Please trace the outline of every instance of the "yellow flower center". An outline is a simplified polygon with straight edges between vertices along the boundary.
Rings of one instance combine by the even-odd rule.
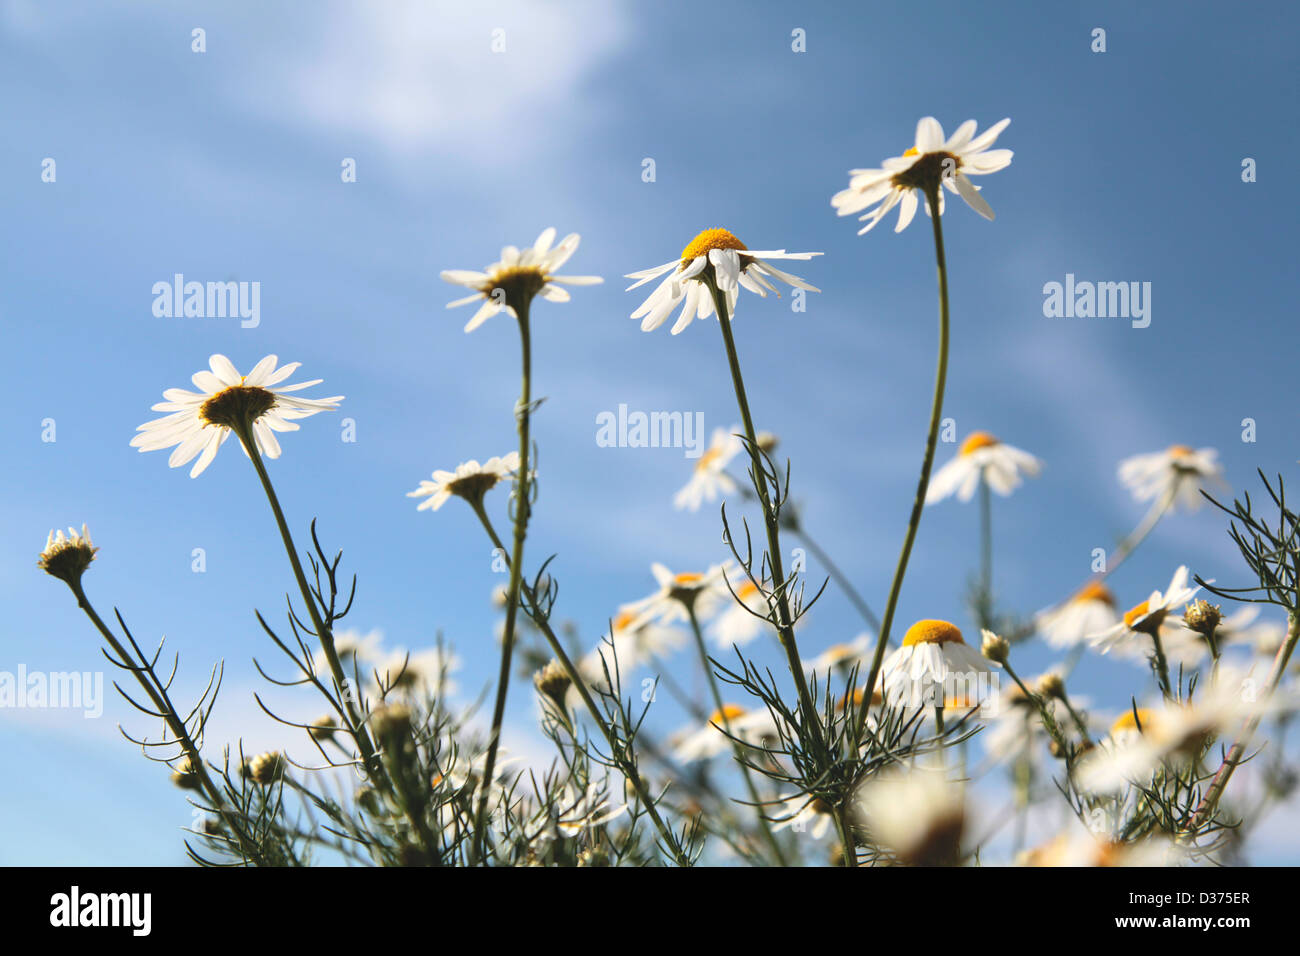
[[[1189,457],[1195,454],[1194,449],[1186,445],[1177,444],[1172,446],[1168,450],[1169,455],[1179,458],[1184,458]]]
[[[720,725],[743,716],[746,712],[745,708],[735,704],[726,704],[723,708],[712,713],[709,718],[709,723]]]
[[[905,157],[911,157],[920,155],[919,150],[915,146],[907,148],[903,155]]]
[[[748,599],[758,593],[758,588],[752,581],[747,580],[742,583],[740,587],[736,589],[736,594],[739,599],[743,601]]]
[[[1152,711],[1146,708],[1137,708],[1136,713],[1131,709],[1123,713],[1113,724],[1111,728],[1112,735],[1122,731],[1143,730],[1151,726],[1153,715]]]
[[[622,611],[614,618],[613,625],[613,630],[617,632],[627,629],[635,620],[637,616],[633,611]]]
[[[688,587],[698,585],[703,579],[703,575],[696,573],[688,573],[675,574],[673,581],[675,587]]]
[[[1112,608],[1115,606],[1115,600],[1111,591],[1100,582],[1095,581],[1087,584],[1073,597],[1072,602],[1081,603],[1094,601],[1101,602]]]
[[[680,257],[683,263],[688,263],[699,256],[706,255],[714,249],[746,250],[747,248],[734,234],[723,228],[711,228],[701,232],[684,248]]]
[[[1000,441],[988,432],[977,431],[970,434],[961,446],[960,455],[964,456],[972,454],[981,449],[998,445]]]
[[[953,624],[941,620],[925,619],[917,622],[908,629],[903,640],[903,646],[912,646],[924,643],[942,644],[947,643],[965,644],[960,630]]]
[[[702,454],[695,467],[696,472],[702,472],[711,470],[714,464],[721,458],[723,451],[721,448],[710,448]]]
[[[860,708],[865,696],[865,689],[860,687],[853,691],[851,695],[846,694],[837,701],[837,707],[840,711],[844,711],[850,705],[855,708]],[[883,696],[881,691],[878,687],[873,690],[872,697],[872,706],[883,703]]]
[[[496,290],[501,290],[507,304],[517,309],[531,300],[547,283],[549,276],[536,266],[513,266],[499,270],[490,276],[478,289],[485,297],[492,298],[496,295]]]
[[[1149,614],[1149,601],[1143,601],[1124,614],[1124,622],[1127,627],[1132,628],[1134,624]]]

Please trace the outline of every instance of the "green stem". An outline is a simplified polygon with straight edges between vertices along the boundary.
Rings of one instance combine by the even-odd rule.
[[[530,299],[513,304],[518,320],[521,343],[521,394],[516,410],[520,463],[516,475],[513,494],[514,510],[513,543],[511,554],[516,557],[511,560],[502,648],[489,742],[475,824],[475,852],[482,857],[487,806],[490,794],[490,786],[498,752],[509,684],[522,577],[523,550],[530,513],[530,460],[531,370],[531,350],[529,316]]]
[[[263,861],[254,840],[247,834],[237,814],[227,807],[221,793],[209,775],[203,759],[184,722],[174,708],[164,686],[156,687],[143,675],[146,670],[152,675],[152,667],[138,665],[101,618],[85,594],[80,582],[68,582],[80,607],[115,653],[122,664],[127,665],[139,684],[148,696],[187,758],[190,772],[196,775],[204,792],[212,803],[214,808],[230,826],[236,835],[245,858],[261,865]]]
[[[751,770],[744,758],[742,746],[734,738],[729,717],[710,663],[699,621],[692,604],[686,606],[695,642],[719,718],[728,737],[732,739],[733,749],[758,819],[761,829],[778,865],[784,867],[789,865],[763,811],[763,804],[752,777]]]
[[[249,429],[235,430],[254,466],[272,510],[301,595],[324,653],[343,706],[349,732],[360,752],[366,772],[375,786],[387,793],[390,789],[389,782],[377,757],[369,734],[357,710],[353,696],[336,650],[332,632],[320,615],[315,598],[309,586],[285,517],[257,446]]]
[[[788,596],[788,582],[785,578],[779,534],[779,517],[773,506],[767,485],[766,471],[756,436],[732,331],[726,297],[717,286],[713,270],[710,266],[704,273],[704,280],[712,295],[723,339],[736,398],[742,418],[752,470],[752,480],[762,508],[768,545],[768,559],[772,577],[772,586],[777,602],[777,630],[798,694],[805,724],[812,730],[817,747],[830,757],[822,735],[818,714],[808,688],[794,633],[793,621]]]
[[[662,818],[632,758],[623,752],[623,746],[614,730],[603,717],[588,688],[586,682],[551,627],[548,618],[537,611],[536,596],[527,583],[521,583],[521,590],[528,603],[525,610],[540,630],[576,688],[585,706],[596,723],[609,748],[611,758],[631,783],[657,830],[667,849],[679,866],[689,867],[693,863],[681,846],[675,835]],[[475,510],[491,542],[513,567],[514,563],[482,507]]]
[[[1158,624],[1149,632],[1153,642],[1154,654],[1154,663],[1158,685],[1166,701],[1174,702],[1174,697],[1171,686],[1168,663],[1159,634],[1159,628]]]
[[[920,476],[907,529],[891,585],[882,623],[854,731],[854,742],[859,741],[866,724],[872,697],[884,657],[912,547],[919,528],[934,459],[945,391],[949,350],[949,328],[950,324],[947,273],[938,197],[940,187],[937,182],[926,190],[926,200],[929,205],[934,237],[939,297],[939,346],[930,420]]]

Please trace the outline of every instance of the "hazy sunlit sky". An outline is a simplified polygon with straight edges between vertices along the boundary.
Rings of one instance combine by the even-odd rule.
[[[984,428],[1044,459],[1044,474],[994,506],[996,588],[1004,606],[1030,612],[1060,598],[1088,574],[1092,548],[1112,546],[1145,512],[1116,481],[1118,460],[1178,443],[1218,448],[1234,491],[1254,487],[1256,466],[1294,478],[1300,443],[1295,391],[1296,10],[1284,3],[406,3],[1,3],[0,310],[4,336],[0,671],[102,670],[97,638],[64,586],[33,567],[49,528],[87,522],[101,552],[85,583],[103,613],[118,605],[143,644],[163,637],[182,658],[177,697],[198,693],[217,659],[227,668],[209,745],[282,746],[287,737],[256,709],[253,658],[279,665],[252,612],[279,613],[293,579],[252,468],[231,443],[200,478],[127,445],[155,402],[223,352],[243,371],[272,352],[345,402],[283,438],[284,456],[269,466],[296,534],[316,515],[323,539],[361,579],[350,626],[418,651],[443,632],[464,662],[456,681],[466,704],[496,675],[492,550],[463,502],[420,514],[405,493],[433,470],[513,450],[519,345],[514,323],[502,315],[469,336],[440,269],[478,269],[550,226],[583,237],[565,271],[607,279],[533,311],[540,493],[527,547],[530,564],[555,553],[561,616],[576,622],[590,647],[618,605],[652,591],[651,562],[692,570],[725,558],[717,511],[675,512],[671,499],[693,467],[681,449],[599,448],[595,417],[618,408],[702,413],[709,430],[738,419],[716,323],[640,333],[622,274],[670,261],[699,229],[726,225],[750,246],[825,253],[791,269],[822,289],[796,314],[787,299],[743,297],[734,327],[758,427],[780,434],[809,528],[880,610],[906,523],[927,422],[936,344],[933,246],[925,217],[897,236],[890,221],[862,238],[828,204],[852,167],[873,166],[910,146],[918,117],[1012,123],[997,143],[1016,151],[1011,167],[981,181],[994,223],[951,199],[944,219],[952,296],[952,360],[946,409],[963,435]],[[0,708],[0,863],[181,863],[186,799],[116,731],[153,731],[107,687],[104,715]],[[978,508],[950,501],[926,510],[898,618],[944,617],[974,631],[961,597],[978,559]],[[1127,604],[1166,584],[1178,564],[1233,585],[1245,576],[1220,514],[1173,515],[1111,582]],[[1066,278],[1152,283],[1151,323],[1043,316],[1043,285]],[[192,280],[260,282],[262,320],[154,317],[152,286],[179,273]],[[1141,666],[1090,656],[1078,671],[1076,690],[1111,708],[1149,689]],[[809,656],[863,630],[849,602],[832,586],[802,631]],[[506,746],[540,755],[533,690],[521,680],[511,692]],[[1274,817],[1257,861],[1295,860],[1300,841],[1284,815]],[[307,692],[273,691],[268,698],[302,720],[323,709]],[[1054,659],[1036,643],[1019,652],[1029,674]],[[670,709],[651,723],[668,732],[683,719]],[[356,160],[356,183],[340,181],[344,158]],[[1256,160],[1258,182],[1242,182],[1243,159]],[[193,28],[206,31],[206,53],[191,52]],[[1106,29],[1106,53],[1091,52],[1096,27]],[[1244,418],[1256,421],[1256,442],[1242,442]]]

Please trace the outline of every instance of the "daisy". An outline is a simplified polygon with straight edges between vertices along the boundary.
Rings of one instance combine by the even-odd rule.
[[[734,317],[740,287],[763,297],[770,291],[780,294],[769,279],[776,279],[795,288],[816,292],[821,291],[799,278],[781,271],[766,260],[807,260],[822,253],[788,253],[784,250],[752,251],[726,228],[705,229],[684,248],[680,257],[657,267],[625,275],[635,280],[627,292],[671,272],[630,317],[642,319],[641,330],[648,332],[658,328],[680,304],[683,308],[671,331],[676,336],[696,318],[706,318],[714,313],[714,301],[710,286],[711,282],[724,294],[729,317]]]
[[[851,169],[849,187],[836,194],[831,201],[840,217],[865,211],[860,219],[867,224],[859,231],[860,236],[870,230],[896,205],[901,207],[895,231],[900,232],[910,224],[919,204],[917,191],[936,188],[940,182],[950,191],[961,196],[972,209],[991,221],[995,214],[967,177],[993,173],[1009,165],[1013,156],[1011,149],[989,149],[1011,120],[1005,118],[978,137],[974,136],[977,127],[975,120],[968,120],[945,142],[942,127],[934,117],[925,117],[918,122],[914,145],[901,156],[885,160],[880,169]],[[939,214],[943,214],[943,192],[939,190]]]
[[[86,569],[95,558],[98,548],[94,546],[84,523],[80,533],[69,526],[67,537],[61,530],[49,532],[45,547],[38,557],[38,568],[74,587]]]
[[[1036,619],[1036,627],[1050,646],[1059,649],[1065,649],[1079,645],[1095,634],[1113,627],[1119,620],[1115,599],[1111,591],[1100,581],[1096,580],[1089,583],[1064,603],[1040,613]]]
[[[891,652],[882,665],[882,678],[886,699],[901,700],[912,706],[941,706],[948,698],[957,698],[958,692],[975,691],[971,696],[981,698],[986,695],[980,692],[980,683],[988,684],[980,676],[1001,669],[984,658],[980,651],[966,644],[960,630],[948,621],[926,619],[916,622],[905,634],[902,646]]]
[[[1185,857],[1185,852],[1174,843],[1162,837],[1151,837],[1130,842],[1118,842],[1096,836],[1081,827],[1075,827],[1040,846],[1023,852],[1017,857],[1016,865],[1029,867],[1161,867],[1178,865]]]
[[[932,504],[955,494],[962,503],[970,501],[982,478],[990,487],[1004,497],[1021,484],[1020,473],[1036,478],[1041,468],[1041,462],[1029,453],[1003,443],[987,432],[977,431],[970,434],[961,447],[957,456],[940,468],[935,474],[927,489],[926,504]]]
[[[767,600],[755,583],[746,576],[735,588],[735,596],[726,610],[719,614],[710,627],[710,635],[716,645],[725,649],[734,646],[744,646],[758,636],[768,624],[767,618],[770,612]]]
[[[720,495],[734,493],[737,486],[725,469],[743,449],[743,443],[739,437],[740,426],[736,425],[729,430],[718,428],[712,433],[709,447],[696,462],[691,479],[673,498],[674,508],[681,510],[698,511],[703,503],[715,501]]]
[[[726,581],[732,565],[730,561],[723,564],[713,565],[704,573],[689,572],[675,573],[660,563],[653,564],[651,569],[660,589],[645,598],[625,605],[625,609],[633,612],[643,619],[657,618],[662,625],[690,620],[690,609],[694,610],[697,620],[704,620],[713,616],[726,601],[732,600]]]
[[[1185,445],[1174,445],[1165,451],[1134,456],[1120,463],[1118,470],[1120,480],[1131,492],[1138,502],[1153,501],[1168,501],[1170,505],[1180,505],[1191,511],[1198,510],[1202,503],[1201,488],[1211,485],[1226,489],[1221,466],[1217,464],[1217,450],[1210,448],[1194,449]]]
[[[779,816],[774,816],[773,832],[789,829],[796,833],[809,833],[815,841],[823,839],[834,823],[833,810],[824,800],[804,794],[797,793],[790,796],[782,798],[776,809]]]
[[[321,379],[277,387],[301,365],[295,362],[276,368],[277,356],[268,354],[245,376],[241,376],[227,357],[216,353],[210,357],[210,371],[200,371],[191,378],[199,392],[173,388],[163,392],[166,401],[152,406],[152,410],[171,413],[142,425],[130,444],[144,452],[177,446],[167,462],[174,469],[198,457],[189,475],[193,479],[206,469],[233,430],[244,445],[251,440],[261,455],[275,459],[282,453],[274,433],[299,430],[294,420],[337,408],[343,396],[309,400],[288,394],[320,383]]]
[[[1174,606],[1185,604],[1200,590],[1200,586],[1188,588],[1188,569],[1181,565],[1175,572],[1168,588],[1163,592],[1155,590],[1148,598],[1125,613],[1120,621],[1112,626],[1090,635],[1088,639],[1093,647],[1107,653],[1116,646],[1126,641],[1132,633],[1159,634],[1159,629]]]
[[[517,309],[527,304],[537,294],[551,302],[566,302],[571,298],[562,285],[577,286],[599,284],[604,279],[594,276],[560,276],[553,274],[576,252],[580,239],[577,233],[566,236],[558,246],[551,247],[557,230],[549,228],[542,232],[533,246],[522,251],[512,246],[503,247],[500,261],[490,265],[482,272],[467,270],[445,270],[440,275],[444,281],[474,289],[475,293],[450,303],[447,308],[453,308],[483,299],[483,303],[465,327],[465,333],[471,332],[492,316],[503,310],[517,319]]]
[[[461,668],[461,659],[456,655],[446,653],[444,649],[435,647],[423,651],[413,652],[400,648],[394,650],[373,665],[377,686],[399,692],[421,694],[437,692],[447,695],[455,693],[457,689],[456,684],[448,676]]]
[[[861,817],[872,842],[889,850],[905,865],[921,866],[952,865],[959,862],[961,841],[966,828],[967,815],[962,787],[946,778],[942,773],[918,769],[904,770],[892,769],[871,777],[861,789],[858,800]]]
[[[631,605],[625,605],[611,621],[610,633],[604,641],[582,659],[577,667],[591,685],[604,684],[605,666],[613,673],[616,660],[619,673],[626,674],[645,664],[678,650],[686,642],[686,636],[680,629],[665,625]]]
[[[777,725],[770,711],[765,707],[749,710],[737,704],[726,704],[722,709],[711,714],[702,728],[693,728],[675,735],[674,760],[683,764],[703,760],[734,751],[734,742],[726,735],[725,728],[729,727],[731,736],[753,746],[773,743],[779,736]]]
[[[505,455],[491,458],[481,465],[475,459],[459,464],[455,471],[435,470],[432,474],[432,480],[422,480],[416,490],[407,493],[407,497],[425,497],[416,510],[430,509],[436,511],[453,495],[461,497],[472,503],[481,501],[483,495],[497,484],[514,474],[520,465],[518,452],[512,451]]]
[[[869,634],[863,633],[850,642],[832,645],[818,655],[805,662],[805,669],[809,674],[822,673],[829,675],[831,671],[838,669],[846,673],[855,665],[865,661],[870,651],[874,649],[875,641]]]

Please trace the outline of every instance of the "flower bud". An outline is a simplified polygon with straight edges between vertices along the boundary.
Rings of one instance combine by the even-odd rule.
[[[1009,657],[1010,645],[1008,641],[989,630],[982,630],[983,639],[981,651],[984,657],[998,664],[1004,664]]]
[[[1186,606],[1184,617],[1184,622],[1188,628],[1200,634],[1207,636],[1213,635],[1221,622],[1221,606],[1211,605],[1207,600],[1199,599]]]

